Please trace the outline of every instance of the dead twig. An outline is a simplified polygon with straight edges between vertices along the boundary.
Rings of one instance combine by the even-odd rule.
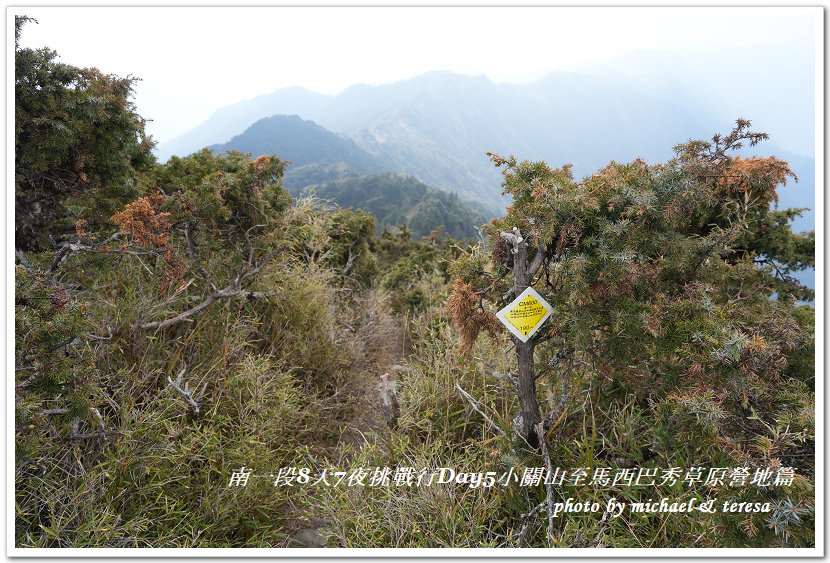
[[[510,373],[503,374],[498,371],[490,364],[481,358],[475,357],[476,360],[482,363],[485,367],[484,372],[493,377],[495,377],[512,385],[514,389],[518,389],[518,383],[514,376]]]
[[[144,330],[162,329],[172,325],[187,321],[209,307],[216,301],[227,298],[241,296],[251,299],[275,296],[277,291],[260,292],[244,291],[241,286],[243,282],[252,276],[258,274],[276,255],[271,254],[254,268],[240,272],[233,281],[222,289],[211,294],[197,305],[173,317],[158,321],[154,321],[141,324],[138,328]]]
[[[354,242],[348,247],[348,258],[343,270],[343,275],[346,275],[353,266],[354,259],[360,256],[360,253],[354,254],[352,252],[352,247],[354,246]]]
[[[535,379],[537,380],[543,375],[558,365],[562,359],[572,357],[573,353],[573,349],[568,349],[564,350],[559,350],[552,359],[535,374]]]
[[[100,439],[106,438],[111,436],[124,434],[122,431],[97,431],[99,432],[87,433],[75,433],[71,434],[70,439],[75,440]]]
[[[517,547],[524,547],[524,538],[529,529],[529,526],[535,515],[546,506],[546,500],[537,505],[526,514],[522,514],[520,518],[521,522],[521,527],[517,539]]]
[[[544,459],[546,466],[547,476],[545,480],[547,513],[548,519],[547,538],[550,545],[555,538],[554,533],[553,498],[553,488],[549,478],[553,472],[551,461],[549,456],[545,439],[541,439],[541,453]],[[536,428],[537,436],[544,436],[544,423],[540,422]]]
[[[456,381],[455,387],[459,394],[470,403],[471,407],[483,417],[493,428],[500,436],[504,436],[507,434],[502,429],[477,406],[478,402],[473,397],[463,390]]]
[[[168,386],[173,388],[179,395],[183,397],[195,414],[199,414],[201,407],[198,401],[202,396],[207,386],[207,381],[203,386],[197,397],[194,397],[192,391],[188,389],[188,384],[182,380],[186,370],[184,366],[179,372],[175,382],[168,376]]]
[[[73,255],[82,252],[97,252],[99,248],[117,240],[121,235],[120,230],[98,244],[96,248],[86,243],[85,245],[79,238],[76,242],[66,242],[62,244],[55,256],[48,270],[50,274],[55,272],[61,265]]]
[[[77,417],[72,420],[71,427],[72,430],[70,436],[71,440],[103,439],[110,436],[123,434],[123,431],[110,430],[106,430],[104,426],[103,419],[99,411],[91,406],[90,410],[97,420],[99,425],[99,431],[87,433],[82,433],[79,431],[80,421]]]

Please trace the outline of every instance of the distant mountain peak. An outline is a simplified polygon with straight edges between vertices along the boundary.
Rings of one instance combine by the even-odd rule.
[[[295,114],[288,115],[272,115],[258,120],[249,126],[242,134],[234,136],[229,142],[209,146],[214,151],[238,150],[243,152],[276,154],[298,165],[325,160],[346,158],[372,160],[370,156],[359,148],[352,140],[332,132],[311,120],[307,120]]]
[[[184,156],[216,143],[225,141],[241,133],[249,126],[261,118],[277,114],[293,114],[310,118],[318,113],[333,98],[299,87],[288,87],[225,107],[218,109],[203,123],[182,135],[157,147],[157,157],[163,162],[173,155]]]
[[[400,171],[438,189],[456,192],[462,200],[478,202],[495,215],[503,211],[506,201],[501,195],[502,177],[484,153],[515,154],[519,159],[544,160],[555,166],[570,162],[577,177],[588,175],[612,160],[627,162],[639,156],[650,162],[661,162],[673,157],[672,147],[688,139],[708,139],[716,132],[727,132],[735,118],[743,114],[776,139],[793,139],[793,131],[802,131],[800,145],[812,138],[815,125],[811,120],[771,121],[771,107],[781,107],[781,115],[809,115],[814,103],[800,103],[796,93],[778,104],[777,85],[763,82],[768,73],[741,64],[734,71],[745,84],[753,85],[739,99],[727,100],[717,96],[721,82],[736,83],[734,76],[714,75],[704,60],[691,62],[657,52],[622,57],[605,65],[587,65],[554,72],[527,84],[496,84],[485,75],[473,76],[441,70],[378,86],[355,85],[334,96],[317,95],[301,88],[285,89],[225,108],[176,149],[182,155],[238,135],[262,117],[295,115],[339,138],[328,137],[321,145],[339,145],[339,157],[313,161],[287,157],[323,133],[307,125],[292,144],[283,132],[283,144],[262,145],[295,162],[286,176],[295,186],[331,180],[353,172]],[[774,52],[766,57],[801,86],[806,62],[788,62]],[[786,143],[780,143],[794,152],[812,154]],[[793,89],[808,98],[807,88]],[[749,108],[735,114],[736,105]],[[376,168],[368,170],[370,160]]]
[[[225,143],[212,145],[208,148],[216,152],[235,150],[255,156],[263,154],[273,154],[291,163],[286,170],[285,185],[294,192],[308,184],[340,177],[344,175],[358,173],[376,173],[388,170],[374,157],[362,149],[352,140],[332,132],[312,121],[303,119],[297,115],[273,115],[256,121],[243,132]]]

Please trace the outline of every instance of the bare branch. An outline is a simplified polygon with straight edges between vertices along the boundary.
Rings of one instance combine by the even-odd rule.
[[[66,242],[62,244],[48,270],[51,273],[55,271],[73,255],[83,252],[94,252],[99,250],[90,244],[85,244],[80,238],[75,242]],[[111,243],[118,239],[121,235],[120,230],[96,245],[99,247]],[[127,253],[133,253],[128,251]]]
[[[179,372],[177,376],[177,380],[175,382],[168,376],[168,386],[173,388],[179,395],[183,397],[195,414],[199,414],[200,410],[200,406],[195,396],[194,398],[192,391],[188,389],[188,385],[185,381],[183,384],[183,377],[187,367],[183,367]],[[207,384],[206,382],[200,393],[200,397],[205,389]]]
[[[185,223],[184,231],[187,247],[188,255],[190,259],[194,264],[198,262],[196,255],[196,248],[194,240],[193,240],[191,231],[192,227],[192,220]]]
[[[76,340],[77,336],[74,335],[60,342],[49,347],[46,351],[46,353],[50,353],[60,349],[71,344]]]
[[[105,426],[103,418],[101,414],[96,407],[90,407],[89,409],[96,419],[98,423],[100,431],[103,432],[105,431]]]
[[[472,408],[482,416],[493,428],[499,435],[504,436],[507,434],[477,406],[478,402],[473,397],[463,390],[456,381],[455,387],[459,394],[469,402]]]
[[[343,270],[343,275],[347,274],[350,269],[352,268],[354,259],[360,256],[360,253],[353,255],[352,250],[354,243],[348,247],[348,258]]]
[[[112,340],[113,336],[113,331],[112,327],[108,325],[107,327],[108,331],[108,336],[101,336],[89,333],[82,335],[84,339],[101,341]]]
[[[573,349],[564,349],[558,351],[552,359],[535,374],[536,381],[543,375],[555,367],[560,363],[562,359],[568,358],[573,356]]]
[[[248,248],[248,257],[247,261],[248,265],[253,264],[254,248],[250,236],[251,231],[258,228],[266,227],[268,225],[262,224],[257,224],[247,229],[244,234]]]
[[[91,433],[80,433],[79,430],[80,421],[77,417],[72,420],[70,439],[75,440],[96,439],[102,439],[110,436],[123,434],[123,431],[108,431],[104,429],[103,420],[97,409],[91,408],[99,423],[99,430]]]
[[[138,326],[143,330],[149,330],[165,328],[174,324],[190,320],[190,318],[198,314],[202,311],[207,308],[215,301],[220,298],[230,296],[222,293],[225,290],[209,295],[206,299],[196,306],[181,313],[171,318],[160,321],[156,321],[145,323]]]
[[[192,221],[188,221],[185,225],[184,231],[187,247],[188,256],[191,263],[191,267],[195,270],[199,277],[209,285],[213,292],[219,291],[210,279],[210,277],[204,267],[198,259],[196,244],[195,243],[192,232],[193,225]]]
[[[597,534],[594,540],[594,545],[591,547],[600,547],[598,548],[604,547],[600,540],[605,529],[607,525],[608,511],[603,512],[602,516],[599,522],[599,529]]]
[[[543,247],[538,248],[534,257],[528,269],[527,275],[529,280],[533,279],[540,268],[543,262],[545,253]]]
[[[546,506],[546,500],[537,505],[527,513],[521,515],[520,519],[522,523],[520,530],[517,536],[517,547],[524,547],[524,537],[529,529],[529,525],[533,517]]]
[[[182,322],[188,321],[212,305],[215,301],[226,298],[241,296],[252,298],[268,297],[276,295],[276,291],[262,292],[243,291],[241,285],[245,280],[258,273],[277,255],[272,253],[253,269],[241,271],[232,282],[222,289],[211,294],[197,305],[173,317],[159,321],[144,323],[137,327],[143,330],[161,329]]]
[[[502,380],[510,384],[516,389],[518,389],[518,383],[514,376],[510,373],[503,374],[498,371],[491,365],[487,362],[481,358],[475,357],[475,359],[482,363],[486,369],[484,369],[485,373],[492,376]]]
[[[250,299],[260,299],[272,297],[280,294],[280,290],[271,290],[269,291],[244,291],[239,294],[242,297]]]
[[[112,430],[108,431],[102,431],[90,433],[72,433],[69,437],[73,440],[100,439],[102,439],[110,436],[123,434],[123,431],[117,431]]]

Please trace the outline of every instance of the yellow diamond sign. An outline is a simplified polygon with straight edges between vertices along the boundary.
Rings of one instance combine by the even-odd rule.
[[[518,338],[523,342],[527,342],[537,331],[551,314],[552,308],[533,288],[529,287],[508,305],[497,313],[499,320]]]

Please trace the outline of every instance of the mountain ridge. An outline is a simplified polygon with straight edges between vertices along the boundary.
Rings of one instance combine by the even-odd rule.
[[[302,187],[307,184],[337,178],[348,172],[355,173],[378,173],[391,171],[370,154],[364,151],[351,139],[334,133],[312,121],[303,119],[296,115],[275,115],[258,120],[242,132],[224,143],[211,145],[207,148],[218,153],[235,150],[255,156],[263,154],[275,154],[289,162],[284,179],[287,188]],[[303,184],[303,177],[313,171],[308,167],[315,167],[313,172],[319,175]],[[319,174],[327,166],[332,170],[332,174]]]
[[[361,209],[375,216],[378,230],[405,225],[414,235],[425,236],[441,227],[445,233],[456,239],[474,239],[478,233],[477,229],[488,221],[486,215],[459,199],[455,193],[449,193],[424,184],[417,179],[400,173],[386,173],[375,175],[358,175],[341,178],[334,181],[308,186],[302,190],[301,195],[315,194],[319,198],[329,200],[344,208]]]
[[[298,88],[280,90],[223,109],[210,128],[204,123],[199,132],[220,130],[219,116],[225,121],[236,115],[236,125],[249,118],[257,104],[261,113],[296,114],[352,141],[385,168],[413,176],[425,183],[448,192],[455,191],[463,200],[481,202],[493,216],[501,213],[508,202],[500,194],[501,175],[484,154],[490,152],[531,160],[544,160],[555,166],[571,164],[576,177],[586,177],[612,160],[625,162],[638,158],[659,163],[673,157],[672,147],[689,139],[709,139],[713,133],[728,131],[737,117],[755,117],[747,114],[725,119],[710,83],[690,89],[682,80],[685,72],[699,84],[707,81],[699,66],[689,71],[684,61],[658,55],[655,62],[645,61],[638,67],[621,63],[620,68],[588,71],[565,70],[548,73],[536,81],[523,84],[497,83],[485,76],[465,76],[446,71],[432,72],[389,84],[378,85],[356,84],[331,97]],[[805,197],[810,187],[800,184],[797,189],[799,206],[813,199]],[[229,139],[228,135],[207,144]],[[202,148],[193,143],[188,150]],[[755,109],[766,107],[755,102]]]

